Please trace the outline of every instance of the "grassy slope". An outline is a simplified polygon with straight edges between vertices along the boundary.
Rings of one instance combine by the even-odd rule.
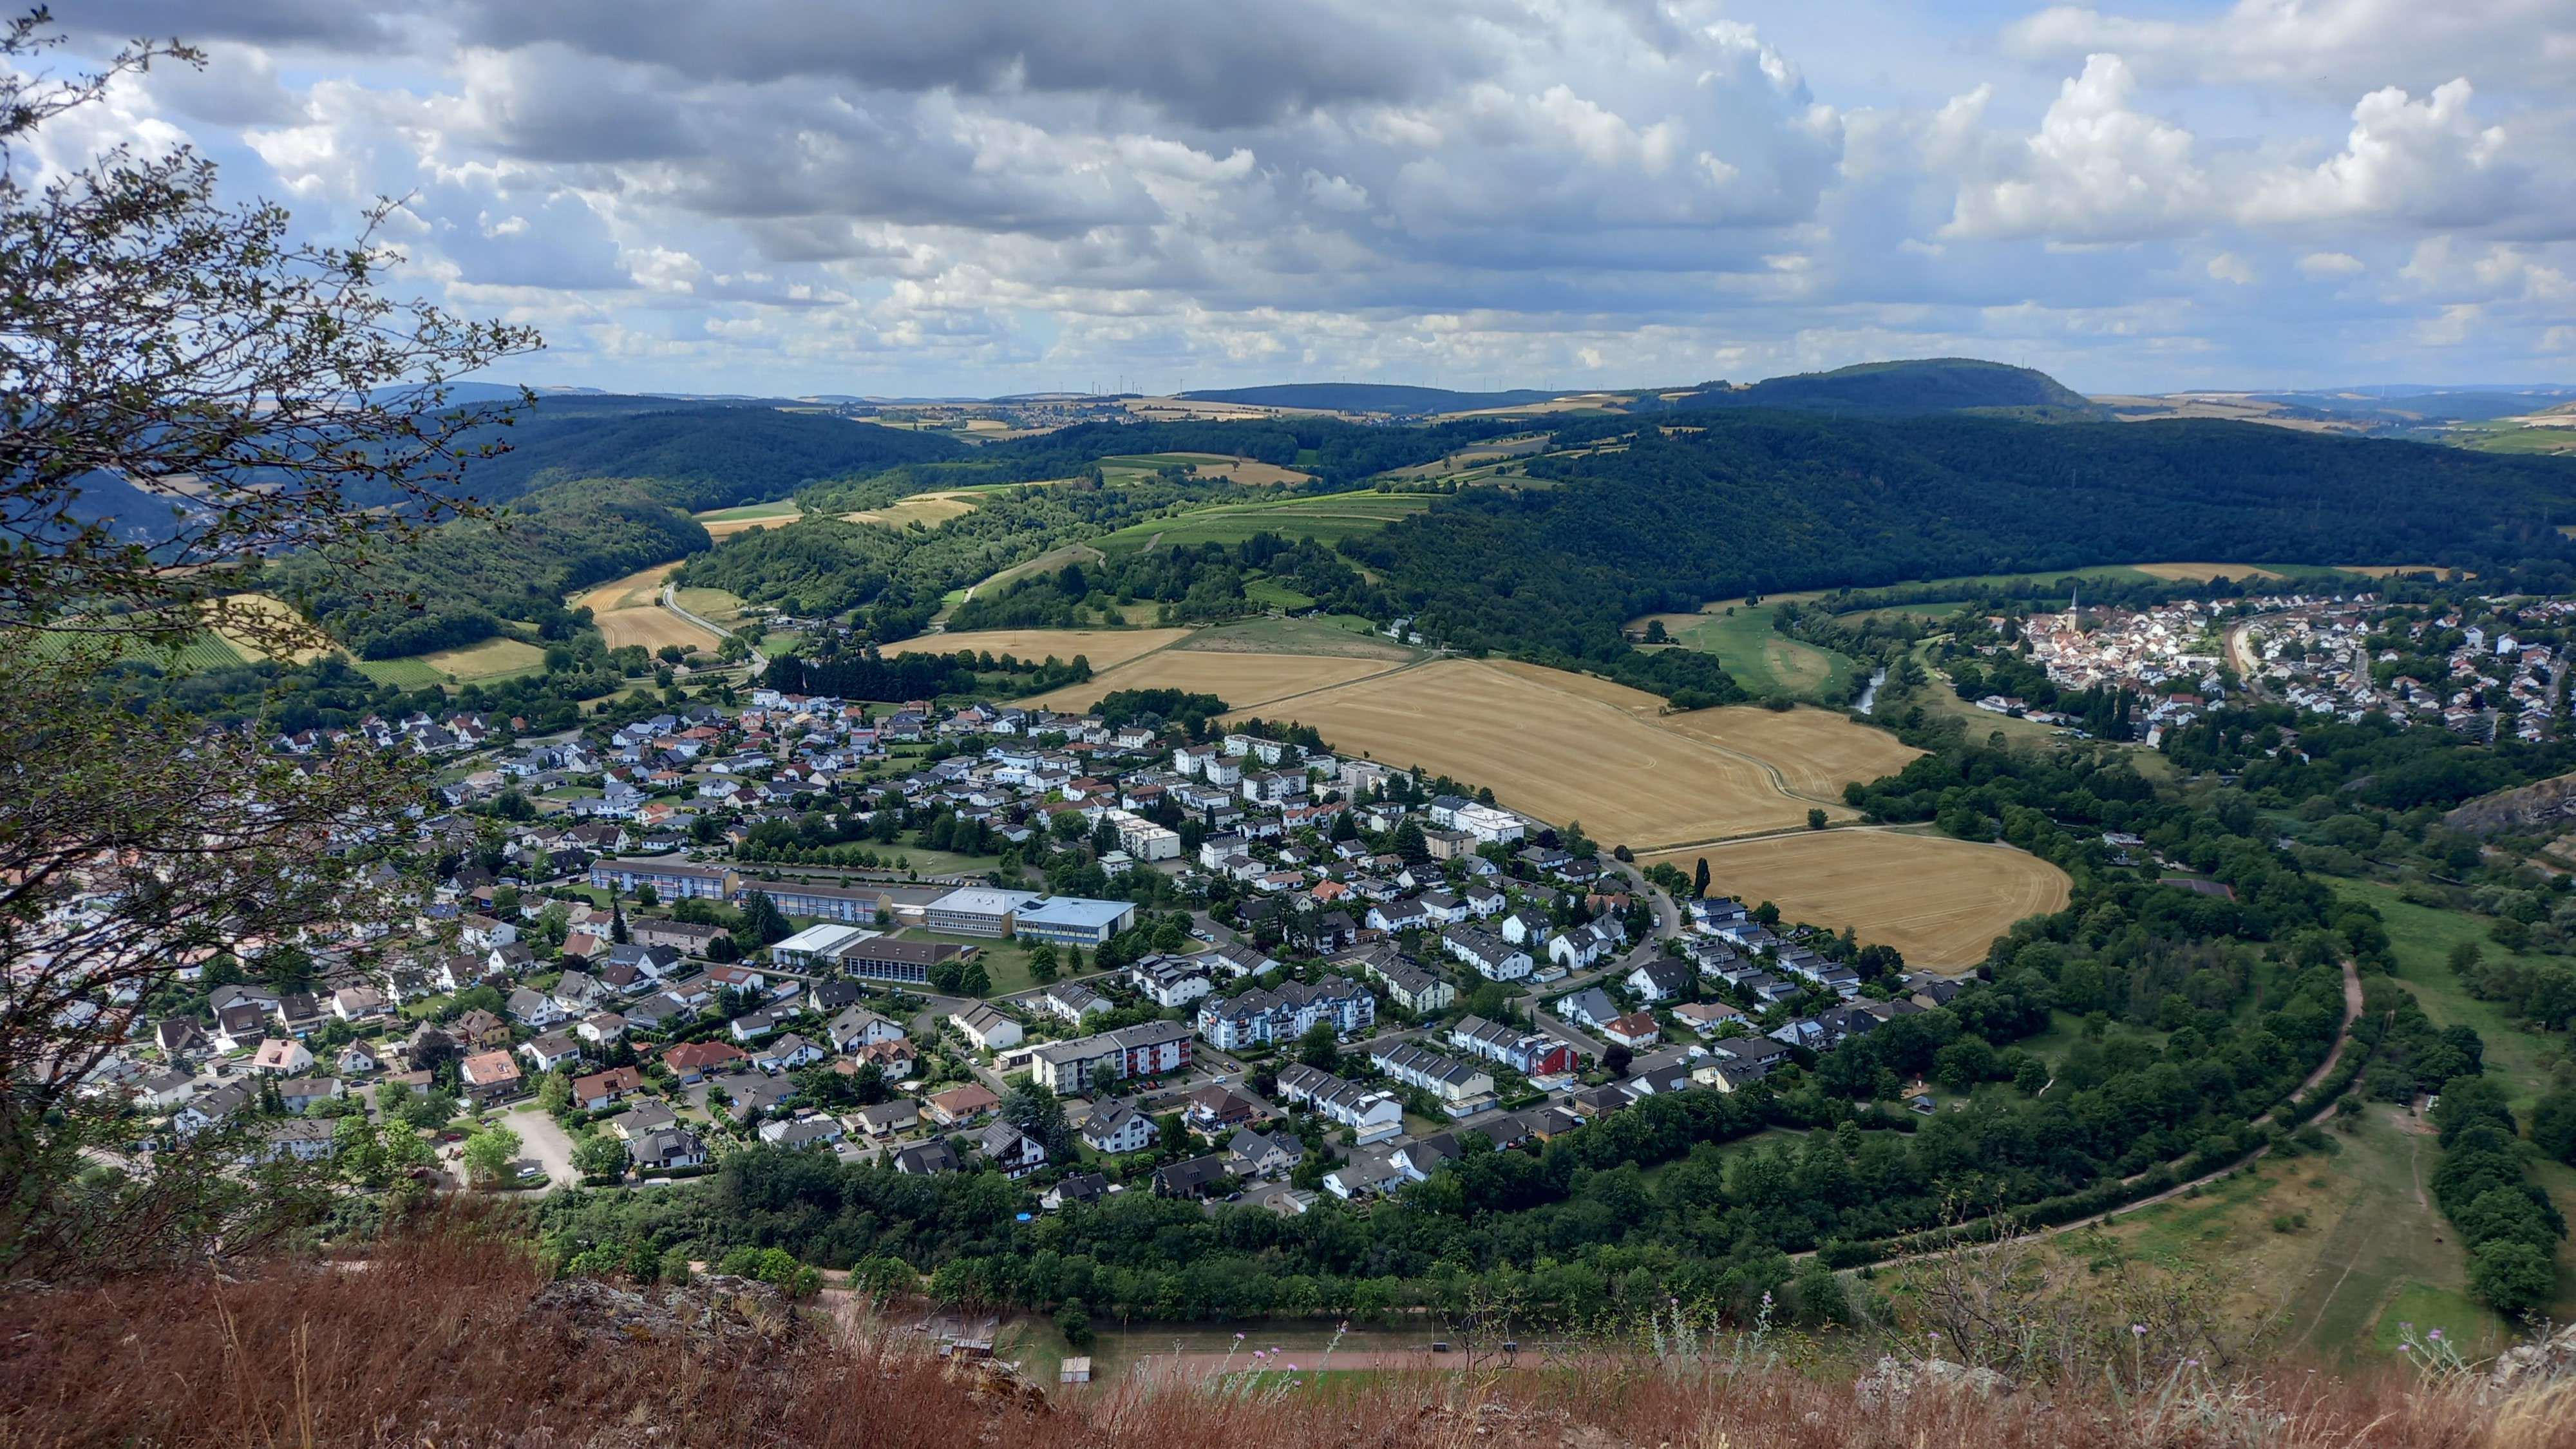
[[[1717,654],[1724,667],[1747,689],[1756,694],[1780,693],[1838,704],[1847,698],[1856,663],[1844,656],[1794,640],[1773,629],[1774,605],[1737,606],[1731,615],[1720,612],[1676,635],[1686,646]]]
[[[1220,504],[1137,524],[1089,542],[1107,553],[1135,552],[1158,542],[1162,546],[1216,542],[1233,545],[1264,529],[1289,537],[1306,536],[1328,545],[1350,536],[1378,531],[1397,518],[1429,508],[1430,495],[1357,492],[1243,504]]]

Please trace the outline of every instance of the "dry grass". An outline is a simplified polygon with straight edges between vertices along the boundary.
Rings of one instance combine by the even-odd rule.
[[[1080,630],[1018,629],[926,634],[884,645],[881,652],[890,655],[925,652],[946,654],[969,649],[996,655],[1011,654],[1023,660],[1042,660],[1051,655],[1067,662],[1079,655],[1087,658],[1095,671],[1103,671],[1178,642],[1191,632],[1185,628],[1125,630]]]
[[[719,510],[694,516],[713,539],[721,540],[757,527],[774,529],[794,523],[802,516],[800,507],[791,501],[783,503]]]
[[[608,648],[638,645],[654,651],[667,644],[690,649],[711,648],[722,642],[703,629],[658,606],[659,589],[679,564],[674,562],[646,569],[599,586],[572,599],[573,606],[590,608]]]
[[[1713,892],[1776,903],[1786,918],[1838,928],[1850,923],[1867,941],[1895,946],[1912,966],[1959,967],[1981,960],[1992,939],[2022,917],[2061,910],[2068,902],[2070,879],[2055,866],[2011,847],[1884,831],[1849,829],[1795,834],[1686,849],[1661,857],[1689,874],[1702,856],[1710,861]]]
[[[541,670],[544,666],[544,650],[536,645],[510,638],[493,638],[472,645],[437,651],[415,657],[428,667],[462,684],[517,675]]]
[[[880,508],[841,514],[844,521],[877,524],[901,529],[915,521],[930,527],[973,511],[979,506],[975,494],[963,491],[937,491],[907,496]]]
[[[292,605],[271,595],[256,593],[230,595],[221,602],[223,614],[245,616],[244,622],[256,625],[264,620],[273,621],[270,626],[309,630],[313,627]],[[246,658],[254,660],[273,657],[253,642],[250,631],[220,626],[214,631]],[[326,642],[317,643],[293,650],[283,662],[304,665],[328,651]]]
[[[1238,711],[1261,711],[1274,705],[1299,718],[1313,692],[1388,672],[1393,667],[1387,661],[1310,655],[1229,653],[1166,649],[1097,675],[1093,679],[1022,702],[1057,709],[1084,709],[1114,690],[1170,688],[1214,694]]]
[[[869,1449],[948,1449],[996,1443],[1019,1449],[2140,1449],[2191,1446],[2302,1449],[2560,1449],[2576,1445],[2576,1388],[2566,1385],[2487,1404],[2464,1385],[2420,1385],[2389,1372],[2351,1380],[2280,1365],[2232,1383],[2122,1396],[2093,1381],[1988,1396],[1926,1389],[1897,1397],[1856,1394],[1849,1366],[1793,1343],[1797,1362],[1750,1361],[1734,1372],[1609,1350],[1544,1372],[1385,1374],[1268,1391],[1137,1375],[1042,1402],[987,1391],[860,1323],[720,1346],[594,1338],[581,1323],[528,1310],[544,1276],[528,1255],[483,1233],[450,1231],[381,1246],[362,1269],[289,1263],[113,1282],[80,1291],[16,1288],[7,1295],[13,1331],[0,1345],[0,1442],[34,1446],[157,1444],[443,1446],[865,1446]]]

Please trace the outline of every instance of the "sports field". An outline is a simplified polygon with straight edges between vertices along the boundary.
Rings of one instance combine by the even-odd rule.
[[[1292,538],[1309,537],[1326,544],[1379,530],[1398,518],[1429,508],[1429,495],[1354,492],[1258,503],[1221,504],[1137,524],[1091,541],[1106,553],[1129,553],[1152,547],[1215,542],[1234,545],[1264,530]]]
[[[1980,961],[1992,939],[2023,917],[2060,910],[2069,901],[2069,877],[2047,862],[2011,847],[1871,829],[1844,829],[1730,842],[1655,856],[1690,874],[1699,858],[1709,859],[1713,892],[1777,904],[1785,918],[1830,927],[1853,926],[1865,941],[1895,946],[1912,966],[1956,969]]]
[[[930,653],[951,654],[963,650],[1013,655],[1022,660],[1042,660],[1051,656],[1068,662],[1078,655],[1086,658],[1097,673],[1187,638],[1189,630],[1173,628],[1124,630],[1060,630],[1038,629],[996,630],[926,634],[881,646],[884,654]]]
[[[573,606],[590,608],[608,648],[638,645],[654,651],[667,644],[692,649],[711,648],[722,642],[701,628],[658,606],[659,591],[671,572],[679,566],[677,562],[658,565],[599,586],[573,598]]]
[[[720,540],[756,526],[775,528],[794,521],[801,516],[801,508],[793,500],[748,505],[692,515],[713,538]]]

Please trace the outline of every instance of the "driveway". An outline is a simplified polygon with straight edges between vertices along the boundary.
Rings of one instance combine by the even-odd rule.
[[[501,1124],[518,1133],[523,1142],[522,1159],[537,1161],[544,1169],[551,1184],[558,1186],[578,1185],[581,1177],[572,1160],[573,1145],[568,1133],[548,1115],[532,1106],[521,1106],[510,1111],[501,1118]]]

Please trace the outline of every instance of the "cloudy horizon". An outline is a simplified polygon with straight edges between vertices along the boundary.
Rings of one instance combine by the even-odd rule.
[[[2576,142],[2576,2],[2497,0],[2468,15],[2380,0],[2115,0],[2096,6],[1859,0],[1820,8],[1770,0],[1434,0],[1410,6],[1191,0],[934,3],[406,0],[336,7],[316,0],[108,0],[59,8],[78,55],[102,56],[126,35],[177,35],[209,52],[202,72],[164,65],[49,133],[21,168],[70,166],[106,144],[194,145],[221,164],[230,196],[283,201],[314,237],[346,236],[372,197],[404,194],[397,285],[464,313],[535,324],[551,348],[509,372],[543,384],[698,393],[980,395],[1337,380],[1564,389],[1753,378],[1897,356],[1970,355],[2037,367],[2086,392],[2576,380],[2576,187],[2547,181]]]

